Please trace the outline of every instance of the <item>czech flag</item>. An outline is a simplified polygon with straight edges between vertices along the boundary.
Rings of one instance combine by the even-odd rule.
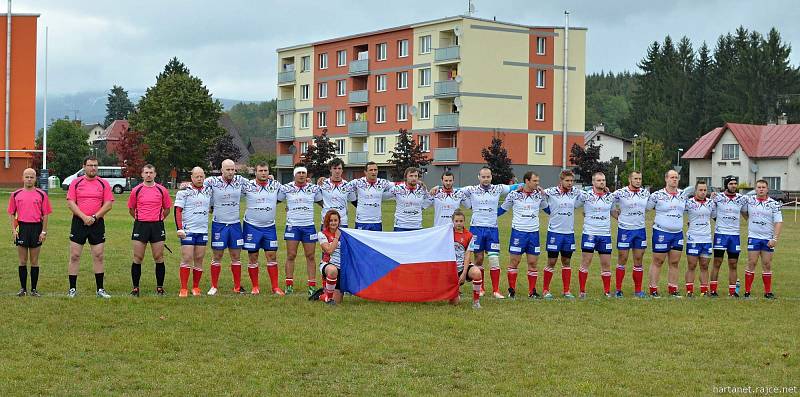
[[[380,232],[343,228],[340,240],[341,265],[340,286],[342,290],[365,299],[398,302],[416,302],[450,300],[458,296],[458,279],[452,226],[444,225],[415,231],[395,232]]]

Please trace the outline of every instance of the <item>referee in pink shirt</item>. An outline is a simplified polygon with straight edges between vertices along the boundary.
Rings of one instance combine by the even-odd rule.
[[[19,276],[21,288],[17,295],[21,297],[27,295],[27,263],[30,258],[31,291],[30,296],[40,297],[37,287],[39,272],[39,265],[38,260],[40,248],[46,237],[48,217],[52,210],[48,195],[43,191],[35,187],[36,173],[34,169],[28,168],[23,171],[23,188],[14,191],[11,195],[7,211],[10,218],[13,234],[19,257]]]
[[[169,213],[172,203],[169,193],[165,187],[155,182],[156,172],[154,165],[148,164],[142,168],[142,174],[143,183],[132,189],[127,205],[130,215],[135,219],[132,233],[133,261],[131,267],[131,273],[133,288],[130,294],[137,298],[140,294],[139,284],[141,275],[141,264],[143,260],[147,244],[150,244],[155,267],[156,283],[156,292],[158,296],[165,296],[163,285],[165,276],[164,249],[166,236],[163,221]]]
[[[111,297],[105,290],[103,286],[104,272],[104,248],[105,236],[104,215],[111,210],[114,199],[112,191],[108,182],[102,178],[97,176],[98,168],[98,160],[93,156],[88,156],[83,163],[84,175],[73,180],[68,188],[67,197],[68,207],[73,214],[70,235],[70,252],[68,270],[70,287],[68,293],[71,298],[77,295],[76,287],[81,255],[86,242],[89,242],[92,258],[98,297],[107,298]]]

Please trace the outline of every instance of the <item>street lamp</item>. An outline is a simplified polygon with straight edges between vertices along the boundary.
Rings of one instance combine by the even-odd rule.
[[[636,151],[637,153],[636,145],[636,141],[638,137],[638,134],[634,134],[633,137],[633,170],[636,170]]]
[[[681,153],[682,153],[684,149],[683,148],[679,148],[677,149],[678,153],[677,162],[676,164],[679,168],[680,166],[680,161]]]

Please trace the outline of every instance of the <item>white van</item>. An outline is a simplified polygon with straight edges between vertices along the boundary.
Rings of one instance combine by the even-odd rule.
[[[106,180],[112,188],[113,193],[120,194],[126,190],[130,190],[128,180],[123,175],[123,168],[116,166],[98,166],[98,176]],[[75,173],[65,178],[61,185],[64,190],[67,190],[72,181],[77,178],[84,175],[84,170],[82,169]]]

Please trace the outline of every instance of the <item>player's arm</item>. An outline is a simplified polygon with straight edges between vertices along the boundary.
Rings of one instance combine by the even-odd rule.
[[[781,233],[782,227],[782,222],[776,222],[774,225],[774,229],[773,233],[774,235],[773,239],[768,242],[768,246],[773,249],[777,244],[777,242]]]
[[[104,201],[102,206],[98,212],[95,215],[96,218],[100,218],[104,217],[104,215],[112,209],[113,201]]]
[[[10,213],[8,214],[11,226],[12,231],[15,241],[18,237],[18,222],[16,218],[15,214]]]
[[[39,236],[39,242],[43,242],[46,238],[48,228],[48,224],[49,214],[46,213],[42,215],[42,230]]]
[[[512,208],[513,204],[513,201],[511,195],[509,195],[511,194],[507,195],[503,203],[498,207],[497,212],[497,217],[501,216]]]
[[[73,200],[68,199],[67,204],[68,208],[73,214],[79,218],[87,225],[91,223],[92,221],[91,216],[89,216],[83,213],[78,207],[75,201]]]
[[[164,190],[162,196],[162,214],[161,219],[166,219],[170,212],[170,210],[172,206],[172,202],[169,193],[166,189],[167,188],[163,188]]]
[[[648,199],[646,206],[646,210],[650,210],[655,208],[657,201],[656,196],[655,194],[651,194]]]
[[[338,246],[339,240],[339,236],[334,237],[333,241],[328,242],[327,237],[320,231],[319,236],[320,245],[324,253],[328,254],[332,254]]]

